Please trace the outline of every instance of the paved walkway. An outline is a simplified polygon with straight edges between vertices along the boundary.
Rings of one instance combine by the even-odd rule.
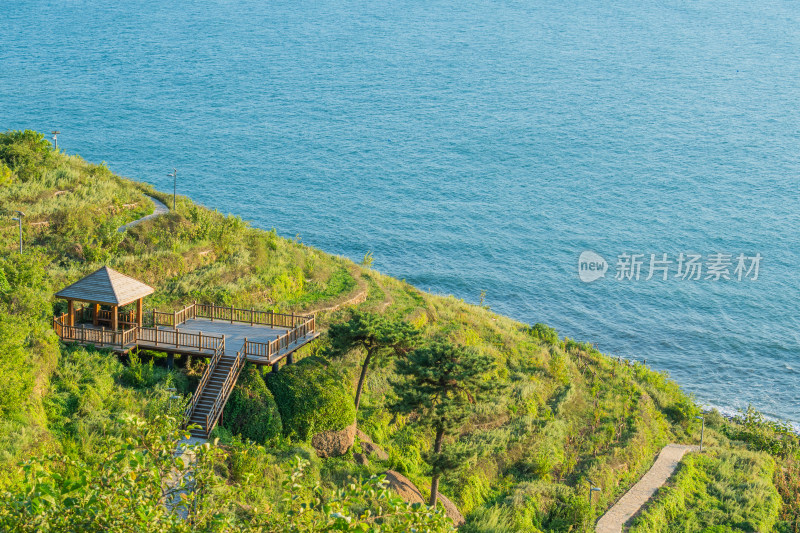
[[[185,467],[181,472],[174,468],[165,481],[168,491],[165,505],[169,511],[173,511],[181,502],[182,494],[190,494],[194,489],[193,471],[195,456],[194,452],[187,450],[187,446],[201,445],[209,441],[196,437],[190,437],[179,442],[174,453],[175,457],[182,457]],[[187,509],[181,508],[176,511],[185,521],[188,517]],[[183,487],[180,486],[183,481]]]
[[[596,533],[621,533],[625,524],[639,511],[674,472],[686,452],[699,450],[698,446],[689,445],[669,444],[663,448],[652,467],[611,509],[600,518],[596,525]]]
[[[118,228],[118,232],[123,232],[130,228],[135,226],[147,220],[160,216],[169,212],[169,208],[164,204],[155,198],[148,196],[152,201],[155,205],[154,213],[133,221]]]

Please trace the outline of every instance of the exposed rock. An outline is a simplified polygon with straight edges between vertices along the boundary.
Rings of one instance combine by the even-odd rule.
[[[366,442],[362,441],[361,444],[362,449],[366,455],[374,458],[381,461],[385,461],[389,459],[389,455],[381,448],[377,445],[371,442]]]
[[[410,503],[426,503],[422,495],[415,485],[407,478],[401,474],[393,470],[389,470],[384,473],[390,488],[406,501]]]
[[[324,431],[312,436],[311,443],[315,449],[318,456],[324,458],[344,456],[353,444],[356,432],[356,423],[355,422],[341,430],[336,430]]]
[[[353,456],[356,463],[361,465],[365,465],[365,466],[369,464],[369,460],[365,454],[361,453],[354,453]]]
[[[362,449],[367,456],[371,456],[376,459],[381,461],[385,461],[389,459],[388,455],[384,450],[374,443],[368,435],[359,429],[355,432],[361,443]]]
[[[439,492],[437,499],[444,508],[447,516],[451,519],[456,527],[459,527],[465,523],[465,519],[453,502]]]
[[[390,488],[396,492],[401,498],[410,503],[428,503],[419,490],[409,479],[395,471],[389,470],[384,473]],[[446,514],[453,522],[457,528],[465,523],[465,519],[456,506],[447,498],[440,493],[438,493],[437,499],[444,509]]]

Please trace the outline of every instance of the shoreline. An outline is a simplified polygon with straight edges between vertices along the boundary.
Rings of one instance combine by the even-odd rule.
[[[712,403],[697,401],[697,405],[703,413],[715,410],[727,420],[734,421],[743,411],[734,407],[724,406]],[[782,419],[765,414],[756,407],[758,411],[765,419],[773,422],[788,423],[796,434],[800,435],[800,421],[795,421],[788,419]],[[606,357],[630,364],[641,364],[648,366],[646,357],[640,361],[604,352],[598,349]],[[343,257],[357,265],[357,260],[325,249],[315,244],[305,244],[311,247],[317,249],[326,254]],[[145,184],[158,194],[169,196],[169,192],[163,192],[157,189],[155,184],[127,178],[123,178],[135,183]],[[523,325],[531,326],[521,319],[493,310],[490,311],[495,314]],[[267,232],[271,230],[260,226],[255,220],[242,219],[253,228],[262,231]],[[430,290],[422,288],[404,280],[416,289],[430,295],[446,296],[444,293],[436,293]],[[210,209],[217,210],[218,208],[199,203],[188,194],[181,194],[186,198],[197,205]],[[693,394],[686,386],[678,382],[670,375],[669,379],[675,381],[683,393],[687,395]],[[381,274],[398,280],[393,274],[377,271]],[[464,297],[452,294],[453,297],[459,298],[470,304]],[[148,219],[153,218],[158,215],[154,213],[144,218]],[[589,343],[597,349],[596,345],[590,341],[584,341]],[[142,191],[146,196],[151,197],[148,192]],[[241,216],[231,211],[230,215]],[[654,371],[659,371],[649,366],[648,368]],[[288,233],[284,238],[291,239]],[[475,302],[470,305],[479,305]],[[151,199],[158,201],[155,197]]]

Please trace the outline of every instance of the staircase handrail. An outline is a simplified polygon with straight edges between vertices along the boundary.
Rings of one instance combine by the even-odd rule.
[[[206,415],[206,425],[205,429],[207,436],[215,425],[223,409],[244,365],[245,357],[241,352],[237,352],[235,359],[219,392],[212,407]]]
[[[215,369],[217,364],[224,353],[225,347],[225,338],[223,337],[215,352],[205,370],[188,406],[187,407],[184,413],[184,425],[188,422],[204,389]]]

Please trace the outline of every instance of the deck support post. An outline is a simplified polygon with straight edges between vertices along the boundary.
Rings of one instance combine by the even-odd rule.
[[[289,364],[293,364],[294,362],[293,357],[293,353],[289,353],[291,354],[288,354],[286,360],[288,365]]]
[[[279,370],[279,362],[276,361],[276,362],[272,364],[272,372],[278,372]]]
[[[170,351],[167,355],[167,368],[171,370],[174,366],[174,353]]]
[[[143,300],[144,299],[140,298],[137,300],[136,315],[136,322],[138,327],[142,327],[143,323]]]

